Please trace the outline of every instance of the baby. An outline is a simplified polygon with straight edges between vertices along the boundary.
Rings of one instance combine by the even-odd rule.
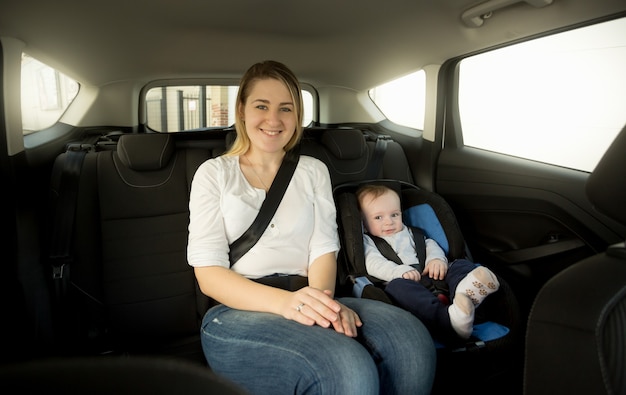
[[[456,336],[465,339],[469,338],[473,330],[475,309],[490,294],[499,289],[499,283],[494,273],[485,267],[463,259],[458,259],[449,264],[444,252],[436,241],[425,237],[426,257],[422,274],[415,267],[419,262],[413,237],[408,227],[403,223],[400,198],[397,192],[387,186],[367,184],[359,188],[357,196],[366,232],[364,236],[366,267],[368,274],[386,282],[385,291],[395,303],[409,311],[420,319],[434,336],[440,335],[444,339]],[[434,280],[444,280],[450,288],[451,304],[447,307],[420,281],[427,277]],[[382,238],[390,245],[404,264],[400,265],[384,257],[378,249],[373,238]]]

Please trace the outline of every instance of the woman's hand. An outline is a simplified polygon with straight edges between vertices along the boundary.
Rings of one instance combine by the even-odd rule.
[[[350,337],[357,337],[357,328],[362,326],[362,322],[358,314],[344,305],[340,304],[341,305],[341,309],[339,313],[339,320],[333,323],[333,327],[337,332],[342,333]]]
[[[283,310],[283,317],[293,320],[302,324],[311,326],[316,324],[325,328],[329,328],[332,325],[337,332],[346,334],[348,336],[355,337],[357,333],[356,328],[361,326],[362,324],[357,314],[353,311],[332,298],[332,290],[321,291],[312,287],[305,287],[297,291],[293,292]]]

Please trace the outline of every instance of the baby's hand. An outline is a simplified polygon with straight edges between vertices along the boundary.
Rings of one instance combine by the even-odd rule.
[[[437,280],[443,280],[446,275],[448,267],[447,263],[439,259],[432,259],[427,265],[424,271],[423,270],[423,275],[427,275],[431,278]]]
[[[409,271],[404,273],[402,276],[403,279],[407,279],[412,280],[417,282],[420,281],[421,277],[420,273],[416,270],[411,270]]]

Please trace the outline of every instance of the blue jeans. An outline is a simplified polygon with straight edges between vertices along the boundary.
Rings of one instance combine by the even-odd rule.
[[[436,351],[431,337],[421,322],[409,313],[399,308],[373,300],[341,297],[339,301],[357,312],[364,324],[359,330],[359,336],[355,339],[326,328],[315,326],[309,327],[273,314],[235,310],[222,305],[211,308],[204,317],[201,332],[203,350],[208,363],[213,371],[231,380],[253,394],[353,394],[357,395],[378,394],[429,394],[435,377]]]

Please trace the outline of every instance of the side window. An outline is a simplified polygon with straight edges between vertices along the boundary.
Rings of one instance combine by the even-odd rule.
[[[233,125],[235,121],[235,108],[238,85],[180,85],[176,86],[163,86],[153,87],[146,91],[145,102],[147,125],[150,129],[160,132],[173,132],[199,130],[210,128],[221,128]],[[303,90],[304,113],[303,126],[307,126],[312,122],[313,106],[313,97],[310,91]]]
[[[459,109],[464,145],[588,172],[592,171],[603,154],[625,123],[626,93],[626,17],[546,37],[477,55],[461,61],[459,71]]]
[[[76,81],[66,76],[55,69],[46,65],[24,53],[22,57],[21,74],[21,102],[23,133],[27,134],[45,129],[56,123],[61,117],[78,93],[79,85]]]
[[[378,107],[387,119],[397,124],[421,130],[423,130],[424,124],[425,102],[425,74],[423,70],[416,72],[384,84],[374,88],[369,91],[370,98]]]

